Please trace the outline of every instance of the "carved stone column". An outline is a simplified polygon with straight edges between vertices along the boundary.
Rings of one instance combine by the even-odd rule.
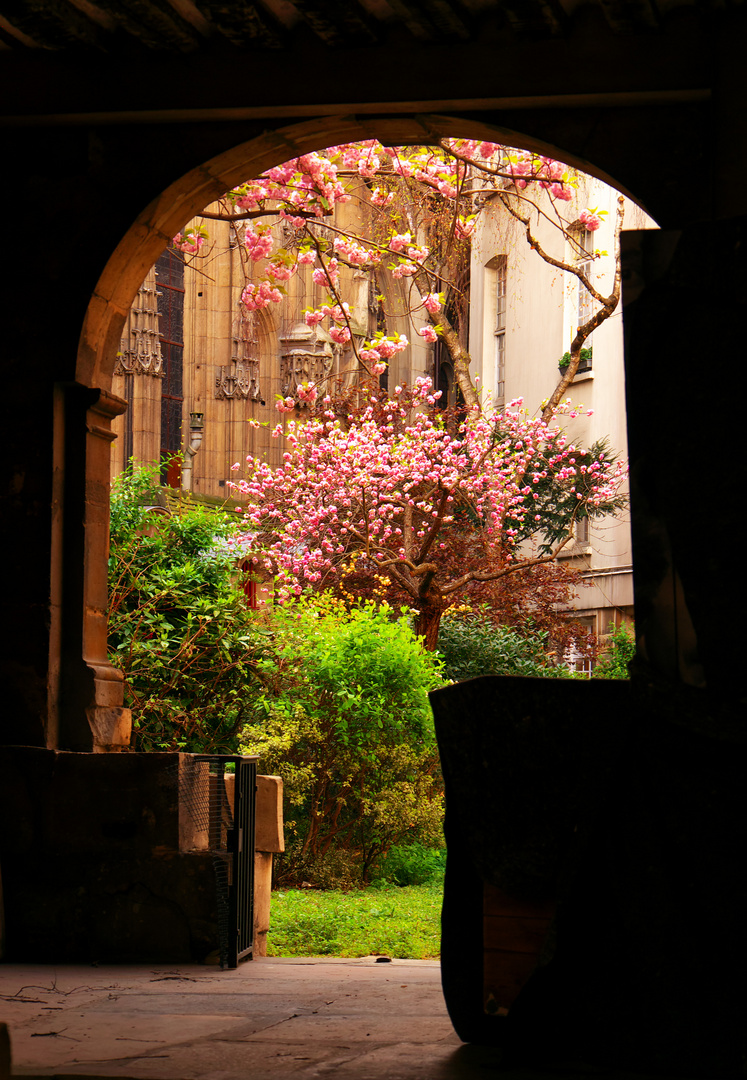
[[[121,398],[101,390],[97,399],[88,409],[86,420],[86,461],[83,626],[83,658],[94,677],[94,695],[85,712],[93,735],[94,752],[118,751],[129,746],[131,730],[131,710],[123,708],[123,675],[107,659],[108,564],[110,496],[110,447],[116,436],[111,429],[112,420],[125,410],[126,404]]]
[[[57,422],[63,429],[56,441],[56,504],[53,529],[52,616],[50,671],[60,671],[56,686],[50,688],[50,727],[47,744],[55,748],[86,752],[107,752],[125,750],[130,744],[131,712],[123,707],[123,676],[107,659],[107,560],[109,537],[109,494],[110,446],[115,436],[111,429],[112,420],[126,409],[125,401],[105,391],[70,385],[60,389],[61,405],[57,412]]]

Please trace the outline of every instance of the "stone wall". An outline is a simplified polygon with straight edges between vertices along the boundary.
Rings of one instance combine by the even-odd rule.
[[[24,747],[7,747],[0,750],[0,818],[5,823],[0,842],[6,930],[5,959],[17,962],[181,962],[205,960],[219,948],[213,857],[202,842],[184,791],[180,800],[179,767],[188,756],[176,754],[89,755]],[[282,843],[282,830],[276,829],[261,842]],[[270,778],[269,791],[277,796],[277,778]],[[277,824],[277,801],[270,797],[274,813],[269,816]]]

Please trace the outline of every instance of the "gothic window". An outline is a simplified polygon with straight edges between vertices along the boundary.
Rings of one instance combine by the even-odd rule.
[[[495,274],[495,306],[496,314],[494,328],[494,375],[495,397],[496,403],[502,402],[505,397],[505,370],[506,336],[507,286],[507,260],[505,255],[496,256],[494,268]]]
[[[583,272],[589,281],[593,284],[594,266],[594,242],[593,233],[581,226],[572,228],[571,234],[573,242],[572,246],[574,260],[577,268]],[[573,334],[593,316],[593,299],[588,290],[579,279],[576,279],[575,316],[575,324],[572,330]],[[591,370],[592,366],[591,354],[592,344],[592,334],[585,342],[585,354],[580,361],[578,371],[581,372]]]
[[[465,403],[456,379],[451,354],[443,338],[439,336],[434,348],[434,385],[443,392],[438,405],[443,408],[460,407]],[[456,334],[461,345],[466,349],[469,341],[469,297],[470,283],[469,266],[460,275],[457,281],[457,288],[448,290],[444,312],[446,318]],[[445,393],[448,387],[448,399]]]
[[[163,380],[161,402],[161,443],[160,450],[162,483],[172,487],[179,487],[181,482],[182,413],[183,405],[184,301],[184,262],[176,252],[167,249],[156,263],[156,276],[158,292],[158,307],[160,319],[160,339],[163,362]]]

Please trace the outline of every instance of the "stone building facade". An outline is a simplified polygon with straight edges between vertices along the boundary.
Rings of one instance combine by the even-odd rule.
[[[480,215],[472,247],[471,272],[470,352],[485,396],[498,406],[520,397],[531,415],[551,393],[560,378],[559,367],[579,324],[586,321],[598,306],[576,278],[548,264],[528,247],[523,228],[493,199]],[[559,559],[582,572],[584,584],[573,603],[575,615],[602,641],[613,627],[632,621],[634,611],[632,542],[629,513],[577,522],[574,540],[561,552]],[[568,393],[578,415],[560,420],[570,439],[585,447],[605,438],[616,457],[628,457],[625,398],[622,307],[620,302],[614,314],[593,333],[586,343],[591,355],[584,356]],[[617,193],[610,186],[581,173],[573,202],[563,205],[563,218],[573,221],[585,206],[601,210],[602,224],[595,232],[576,225],[569,243],[547,219],[533,218],[533,230],[545,250],[559,261],[582,262],[595,287],[604,295],[612,291],[615,265],[614,238]],[[656,228],[654,221],[629,199],[625,200],[624,227],[628,230]]]
[[[283,302],[250,313],[239,300],[250,270],[242,259],[240,230],[224,221],[209,220],[210,240],[197,258],[167,248],[147,275],[129,312],[123,332],[112,384],[113,392],[128,402],[128,410],[113,423],[112,477],[120,474],[130,459],[149,465],[172,460],[161,468],[162,482],[215,498],[230,498],[231,466],[251,454],[278,466],[283,446],[271,433],[287,417],[275,408],[278,398],[294,395],[298,384],[313,381],[322,391],[351,384],[357,373],[353,349],[335,343],[323,326],[307,327],[302,312],[326,302],[326,289],[312,281],[312,267],[304,266],[287,282]],[[403,287],[383,267],[372,273],[340,266],[341,294],[351,306],[351,325],[358,345],[382,326],[377,295],[387,290],[386,329],[406,335],[411,345],[393,358],[385,378],[395,383],[434,373],[434,349],[414,334]],[[344,228],[361,209],[363,200],[336,207],[336,225]],[[283,243],[283,224],[273,226],[276,241]]]

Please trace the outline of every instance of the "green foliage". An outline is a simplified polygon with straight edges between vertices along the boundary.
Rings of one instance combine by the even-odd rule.
[[[617,513],[628,505],[628,496],[624,494],[612,494],[596,503],[594,492],[599,482],[599,476],[616,464],[616,458],[607,437],[598,440],[587,449],[576,448],[569,463],[575,466],[574,474],[561,477],[563,471],[551,467],[550,462],[564,444],[565,438],[559,428],[545,449],[543,462],[535,457],[536,471],[529,473],[525,474],[526,485],[523,495],[523,515],[505,517],[505,526],[514,529],[517,543],[542,537],[538,545],[539,555],[551,555],[560,542],[567,540],[574,524],[585,518],[598,518]],[[499,418],[492,431],[495,445],[510,445],[512,436],[504,421]]]
[[[133,711],[135,749],[199,752],[236,752],[238,731],[243,724],[262,642],[240,590],[235,586],[233,562],[224,545],[232,525],[226,516],[187,502],[177,513],[165,513],[153,505],[156,500],[155,469],[124,473],[114,484],[111,501],[109,644],[111,659],[125,674],[125,702]]]
[[[485,675],[509,675],[556,678],[570,678],[575,676],[566,666],[554,664],[546,652],[547,632],[526,630],[525,634],[508,627],[495,625],[482,609],[476,611],[458,612],[447,611],[442,619],[439,630],[438,650],[444,661],[444,673],[451,681],[460,681]]]
[[[570,351],[566,351],[558,362],[558,367],[562,370],[566,369],[570,364],[571,360],[571,355]],[[579,358],[581,363],[592,359],[593,352],[593,348],[582,348],[580,351]]]
[[[303,956],[329,956],[352,957],[380,954],[392,957],[421,959],[438,958],[440,950],[440,918],[442,899],[442,882],[438,880],[428,885],[416,887],[373,887],[350,892],[306,890],[277,891],[273,893],[267,955],[288,957]]]
[[[629,679],[628,663],[634,658],[636,649],[635,640],[635,635],[631,627],[623,625],[616,628],[611,628],[610,635],[611,644],[608,650],[594,668],[592,674],[594,678],[609,679]]]
[[[394,846],[377,865],[373,880],[374,884],[385,885],[389,884],[401,887],[432,884],[439,885],[443,880],[445,870],[446,848],[429,848],[420,843]]]
[[[427,692],[441,683],[440,661],[423,649],[403,618],[394,618],[391,609],[365,604],[347,611],[342,603],[327,596],[270,609],[261,616],[272,638],[274,653],[259,663],[263,684],[252,697],[250,721],[243,730],[242,748],[260,756],[262,769],[282,775],[287,798],[286,823],[289,840],[286,854],[278,863],[282,879],[331,885],[335,875],[329,871],[335,859],[340,863],[338,882],[366,879],[374,862],[404,838],[434,842],[441,832],[442,793],[437,751]]]

